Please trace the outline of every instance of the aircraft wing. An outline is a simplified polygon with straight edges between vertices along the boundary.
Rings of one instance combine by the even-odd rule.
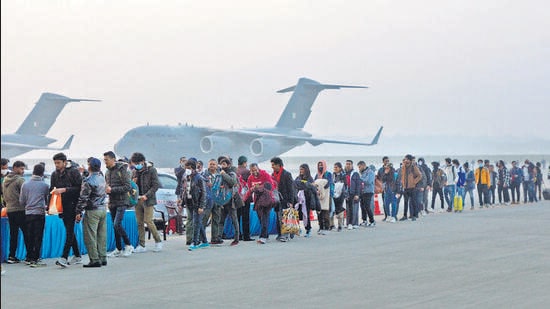
[[[18,143],[6,142],[2,142],[0,146],[4,149],[16,149],[28,151],[35,150],[65,150],[69,149],[71,144],[74,137],[74,135],[71,135],[64,145],[61,147],[51,147],[29,144]]]
[[[315,146],[325,143],[340,144],[358,145],[367,146],[371,146],[377,144],[384,126],[381,126],[371,142],[370,143],[351,141],[337,140],[329,139],[315,138],[307,136],[295,136],[282,133],[272,132],[268,132],[249,130],[226,130],[212,129],[212,133],[220,134],[220,135],[237,137],[240,136],[247,136],[253,138],[268,137],[284,139],[288,140],[301,141],[307,142]]]

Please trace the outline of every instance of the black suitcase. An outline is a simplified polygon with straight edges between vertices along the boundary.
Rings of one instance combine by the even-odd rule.
[[[542,193],[543,193],[543,196],[544,200],[550,200],[550,189],[546,188],[548,189],[544,189]]]

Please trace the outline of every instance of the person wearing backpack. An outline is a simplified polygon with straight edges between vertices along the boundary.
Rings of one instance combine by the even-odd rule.
[[[444,196],[443,191],[444,184],[446,181],[446,175],[443,170],[439,168],[440,163],[435,161],[431,163],[433,168],[432,171],[432,200],[431,207],[432,211],[435,211],[435,202],[438,194],[441,202],[441,211],[443,211],[445,206]]]
[[[220,238],[221,232],[220,228],[223,229],[224,226],[220,227],[221,218],[222,211],[220,206],[214,203],[212,195],[212,189],[213,183],[215,178],[218,173],[218,162],[214,159],[210,159],[208,162],[208,166],[206,170],[203,171],[202,176],[205,182],[206,196],[206,200],[207,206],[203,214],[203,220],[202,222],[204,227],[208,226],[209,217],[211,218],[210,225],[211,227],[210,232],[211,230],[210,244],[222,244],[223,240]],[[190,245],[192,243],[192,239],[191,241],[186,245]]]
[[[107,256],[114,257],[124,256],[126,257],[130,256],[134,250],[127,233],[122,225],[125,212],[130,206],[129,193],[131,189],[131,175],[128,169],[127,163],[123,162],[117,162],[115,153],[111,151],[104,152],[104,160],[107,170],[105,174],[106,186],[105,191],[109,198],[109,203],[108,205],[113,225],[115,242],[115,249]],[[121,246],[123,240],[125,247]]]
[[[219,161],[221,168],[218,175],[216,175],[216,178],[221,177],[221,186],[217,189],[225,191],[229,197],[227,201],[223,204],[218,201],[214,200],[218,205],[222,207],[222,213],[220,225],[221,225],[220,233],[224,232],[223,231],[225,217],[226,218],[229,214],[231,219],[234,230],[234,239],[230,245],[233,246],[237,245],[239,242],[239,237],[240,231],[239,224],[237,216],[237,211],[235,205],[231,196],[228,195],[233,195],[233,187],[236,186],[238,181],[236,173],[232,168],[230,159],[226,157],[222,157]],[[212,189],[214,197],[219,196],[219,195],[216,191],[216,186],[214,185]],[[222,234],[218,237],[221,239]]]
[[[188,211],[188,216],[191,216],[193,223],[193,237],[192,243],[188,248],[189,252],[196,249],[210,247],[206,236],[205,229],[202,223],[204,212],[207,206],[206,193],[206,186],[203,177],[196,170],[197,161],[189,159],[184,165],[185,169],[183,180],[181,199]]]

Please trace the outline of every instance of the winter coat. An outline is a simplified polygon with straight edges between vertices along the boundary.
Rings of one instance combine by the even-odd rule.
[[[20,199],[21,188],[25,181],[24,177],[22,175],[12,172],[10,172],[4,179],[2,186],[3,188],[3,195],[4,203],[6,204],[8,213],[13,212],[21,211],[25,211],[25,205],[20,203],[19,197]]]
[[[132,189],[130,181],[130,174],[127,168],[127,163],[118,162],[110,168],[108,168],[105,175],[106,185],[111,187],[111,191],[109,194],[109,208],[120,206],[124,206],[129,207],[130,205],[129,197],[129,193]]]
[[[105,191],[106,185],[105,179],[101,176],[99,172],[92,172],[89,176],[84,179],[82,185],[79,199],[77,205],[77,213],[81,213],[85,210],[104,210],[106,206],[107,199],[107,195]]]
[[[160,183],[158,178],[158,174],[156,169],[150,162],[146,162],[145,166],[140,170],[134,170],[132,176],[138,186],[140,196],[144,195],[148,198],[145,202],[145,206],[153,206],[157,204],[156,193],[160,187]]]

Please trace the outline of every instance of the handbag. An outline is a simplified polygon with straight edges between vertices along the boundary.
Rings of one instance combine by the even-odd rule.
[[[282,222],[281,229],[281,233],[284,234],[290,234],[299,235],[300,230],[299,223],[299,217],[298,210],[295,209],[291,207],[292,208],[287,208],[283,210],[281,224]]]
[[[63,208],[62,203],[61,194],[56,193],[52,193],[49,204],[48,210],[48,214],[53,215],[58,214],[62,214],[63,212]]]
[[[234,207],[238,209],[239,208],[243,207],[244,205],[243,199],[241,198],[240,194],[233,194],[233,201]]]

